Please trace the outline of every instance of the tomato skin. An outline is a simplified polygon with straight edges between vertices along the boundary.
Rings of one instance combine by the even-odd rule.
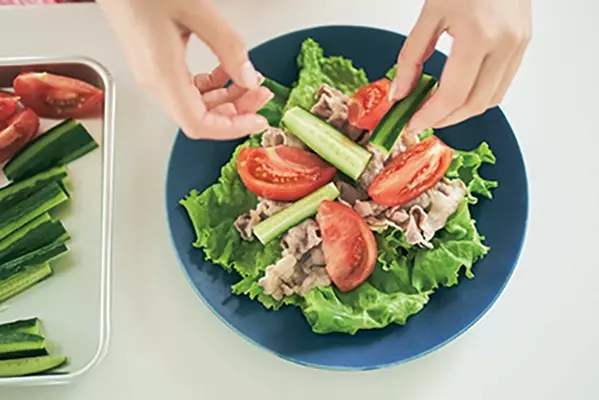
[[[322,244],[326,265],[326,270],[335,286],[342,292],[347,292],[353,290],[365,281],[371,274],[376,266],[377,256],[377,247],[374,235],[365,220],[351,208],[338,202],[325,200],[320,204],[316,218],[320,228],[323,240]]]
[[[348,113],[348,119],[350,124],[362,129],[369,130],[373,130],[392,106],[394,102],[388,100],[388,96],[391,84],[390,79],[383,78],[358,89],[351,98]]]
[[[4,96],[0,95],[0,121],[5,121],[16,112],[18,105],[19,98],[16,96]]]
[[[12,116],[2,128],[0,131],[0,163],[7,161],[16,154],[19,150],[32,141],[38,132],[40,123],[38,117],[31,109],[25,108]]]
[[[23,104],[31,109],[42,118],[52,118],[56,119],[85,117],[98,114],[102,109],[104,97],[104,91],[77,79],[43,72],[27,72],[21,74],[14,79],[13,86],[16,94],[20,97]]]
[[[452,161],[453,153],[452,149],[435,136],[431,136],[401,153],[391,160],[374,180],[368,189],[369,196],[377,203],[388,206],[398,206],[409,202],[431,188],[443,178]]]
[[[258,196],[268,199],[280,201],[294,201],[303,197],[330,182],[336,173],[336,169],[327,163],[315,154],[302,149],[285,146],[277,146],[268,148],[244,148],[240,151],[237,162],[237,169],[243,183],[250,191]]]

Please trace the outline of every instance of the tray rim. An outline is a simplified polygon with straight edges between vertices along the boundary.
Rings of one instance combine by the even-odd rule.
[[[99,365],[106,355],[108,351],[111,329],[111,284],[113,239],[114,163],[115,118],[116,110],[116,87],[113,76],[105,66],[94,58],[76,54],[64,56],[46,56],[4,57],[0,58],[0,67],[7,66],[25,66],[63,64],[80,64],[91,68],[103,81],[105,93],[102,127],[102,150],[101,239],[100,281],[100,326],[99,339],[96,351],[92,358],[84,367],[68,373],[18,377],[0,378],[0,386],[43,386],[68,384],[78,379]]]

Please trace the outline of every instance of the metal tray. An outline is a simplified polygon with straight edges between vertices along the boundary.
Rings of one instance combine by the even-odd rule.
[[[114,83],[108,71],[96,61],[83,57],[58,58],[35,57],[31,58],[10,58],[0,59],[0,87],[10,87],[14,78],[22,71],[45,71],[80,79],[105,90],[105,103],[102,117],[80,120],[101,147],[68,165],[72,195],[69,204],[52,214],[61,219],[72,238],[69,244],[70,252],[52,263],[55,272],[53,276],[0,305],[0,323],[23,318],[38,317],[42,320],[44,331],[50,344],[50,352],[63,354],[68,357],[68,365],[48,375],[44,375],[10,378],[0,378],[0,385],[26,386],[70,383],[98,365],[106,354],[110,329],[110,308],[112,228],[113,174],[115,95]],[[41,119],[41,132],[61,121]],[[0,188],[7,183],[5,176],[0,172]]]

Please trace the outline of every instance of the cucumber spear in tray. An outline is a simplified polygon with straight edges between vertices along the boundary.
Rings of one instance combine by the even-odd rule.
[[[0,378],[11,377],[16,377],[49,372],[63,365],[67,362],[67,358],[61,355],[50,355],[48,342],[41,329],[41,321],[37,318],[31,318],[0,324]]]

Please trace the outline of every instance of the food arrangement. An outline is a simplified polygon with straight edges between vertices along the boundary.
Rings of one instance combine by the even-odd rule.
[[[62,221],[52,216],[53,212],[68,203],[72,195],[67,165],[99,147],[83,124],[75,119],[99,116],[103,107],[104,91],[77,79],[41,71],[20,73],[14,80],[12,91],[1,91],[0,96],[0,164],[9,183],[0,189],[0,304],[22,293],[53,274],[52,262],[70,251],[67,244],[71,237]],[[60,356],[48,356],[45,347],[45,340],[39,331],[38,319],[16,323],[34,331],[8,331],[5,324],[0,327],[0,376],[18,376],[46,371],[63,364],[67,360]],[[11,357],[5,360],[2,349],[29,349],[30,344],[40,351],[35,354],[26,353],[29,358],[24,359]],[[54,126],[40,133],[40,118],[54,120]]]
[[[355,67],[351,61],[339,56],[325,56],[322,47],[312,39],[306,39],[297,59],[300,72],[291,89],[267,78],[265,83],[276,96],[259,112],[269,120],[270,128],[238,145],[216,183],[201,193],[194,189],[180,202],[187,212],[196,234],[195,247],[203,250],[208,260],[241,277],[231,290],[235,295],[246,295],[273,310],[286,306],[296,306],[302,311],[313,332],[323,334],[335,332],[353,334],[361,330],[380,329],[392,324],[405,324],[409,317],[421,311],[437,288],[456,285],[461,275],[473,279],[473,266],[490,251],[470,214],[470,208],[477,205],[479,195],[490,199],[498,183],[481,177],[478,170],[484,163],[495,164],[495,157],[486,142],[471,150],[452,149],[436,136],[433,130],[416,133],[406,132],[405,127],[411,116],[436,88],[436,79],[424,74],[409,96],[397,103],[386,100],[394,67],[384,76],[371,81],[363,70]]]

